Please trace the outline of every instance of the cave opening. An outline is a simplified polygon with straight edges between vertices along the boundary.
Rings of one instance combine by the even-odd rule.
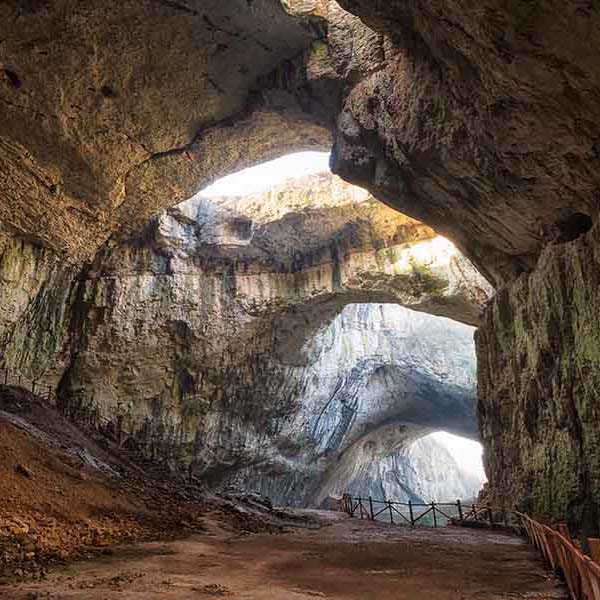
[[[138,232],[103,249],[70,286],[62,286],[79,319],[70,321],[68,312],[36,312],[36,318],[48,319],[55,336],[34,347],[10,349],[44,373],[44,387],[58,379],[62,403],[76,413],[82,402],[102,414],[103,419],[126,431],[128,446],[221,489],[236,487],[257,489],[280,504],[315,506],[353,486],[376,486],[371,491],[393,496],[403,493],[400,480],[411,468],[401,454],[425,435],[440,430],[476,438],[474,326],[492,289],[452,243],[427,226],[384,205],[361,188],[346,183],[329,171],[329,154],[322,152],[292,154],[221,179],[191,198],[162,212]],[[391,464],[402,463],[404,470],[388,471]],[[76,301],[85,295],[85,311]]]
[[[280,505],[319,506],[349,490],[394,499],[474,499],[482,485],[480,451],[474,450],[477,465],[461,466],[459,437],[448,437],[443,444],[429,435],[441,430],[477,439],[475,400],[476,363],[472,327],[490,288],[450,242],[428,227],[386,207],[362,189],[345,184],[329,173],[327,153],[303,153],[287,156],[225,177],[176,209],[200,223],[201,243],[221,256],[228,253],[244,264],[243,277],[235,276],[236,295],[251,300],[262,347],[244,361],[259,361],[265,374],[249,383],[241,395],[236,387],[226,393],[237,410],[238,427],[254,427],[257,410],[283,422],[272,425],[260,451],[249,444],[226,470],[197,456],[194,468],[218,487],[258,491]],[[272,398],[277,414],[258,406],[255,397]],[[255,263],[274,267],[273,281]],[[418,460],[427,474],[414,475]],[[397,346],[399,356],[389,354]]]
[[[128,540],[162,539],[204,526],[197,514],[182,508],[208,498],[242,508],[228,523],[241,533],[257,524],[239,514],[256,508],[212,493],[225,488],[257,489],[280,504],[317,506],[353,487],[358,494],[399,498],[469,496],[437,488],[416,474],[434,469],[424,447],[441,447],[457,466],[468,459],[444,446],[444,434],[475,442],[481,435],[489,481],[484,500],[526,527],[554,569],[560,563],[572,596],[596,590],[600,573],[579,550],[600,564],[600,240],[598,226],[598,139],[600,139],[600,14],[591,3],[369,2],[368,0],[163,0],[162,2],[4,2],[0,8],[0,587],[31,572],[34,589],[99,587],[96,593],[112,597],[128,585],[162,596],[184,588],[202,595],[366,597],[376,588],[381,597],[447,597],[449,589],[468,597],[560,594],[523,549],[499,536],[441,535],[423,551],[399,539],[395,553],[361,541],[377,541],[376,527],[357,535],[347,521],[331,551],[308,544],[290,561],[283,543],[213,545],[203,569],[197,539],[179,562],[156,551],[150,558],[168,565],[151,581],[130,560],[127,573],[46,580],[46,563],[78,557],[81,548]],[[218,177],[293,151],[332,149],[312,162],[306,155],[261,166],[237,188],[229,188]],[[234,582],[213,580],[212,559]],[[29,593],[29,582],[18,581],[17,597]],[[459,537],[466,541],[458,553],[450,547]]]

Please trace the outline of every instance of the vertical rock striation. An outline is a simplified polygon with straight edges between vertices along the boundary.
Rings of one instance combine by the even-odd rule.
[[[600,235],[597,227],[575,240],[547,247],[533,273],[522,276],[512,284],[500,289],[488,309],[476,336],[479,380],[479,420],[485,448],[485,459],[494,501],[562,520],[582,510],[585,505],[600,503],[600,432],[598,426],[600,411],[600,324],[597,309],[600,299]]]

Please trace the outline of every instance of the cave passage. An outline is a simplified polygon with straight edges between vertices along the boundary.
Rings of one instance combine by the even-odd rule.
[[[441,296],[452,284],[451,277],[462,276],[459,254],[451,242],[410,222],[411,233],[390,229],[394,213],[387,213],[382,226],[378,211],[387,210],[362,189],[340,185],[328,171],[328,154],[301,152],[226,177],[175,209],[198,222],[199,241],[213,252],[233,251],[241,261],[278,260],[282,266],[290,255],[292,273],[297,273],[306,289],[296,302],[278,299],[262,319],[259,336],[274,336],[261,357],[263,373],[253,375],[243,398],[256,409],[256,396],[263,396],[263,403],[282,405],[281,424],[262,442],[242,438],[241,456],[207,465],[203,456],[197,456],[193,468],[217,487],[259,492],[278,505],[317,507],[346,492],[402,501],[473,500],[482,486],[481,460],[468,472],[452,454],[446,446],[427,434],[442,429],[476,439],[475,393],[476,369],[472,327],[427,312],[438,312],[419,296]],[[383,249],[383,259],[357,269],[356,283],[342,281],[347,262],[361,250],[366,236],[382,235],[378,226],[389,232],[393,248]],[[333,261],[331,287],[320,301],[314,302],[315,291],[324,284],[318,270],[306,281],[304,273],[325,260]],[[409,295],[395,299],[387,290],[387,279],[401,278],[405,269],[410,273]],[[241,403],[238,388],[229,392],[245,416],[237,428],[254,428],[258,416]],[[186,371],[186,394],[194,396],[198,376]],[[236,291],[246,296],[258,293],[255,288],[236,280]],[[360,280],[374,275],[377,269],[384,272],[383,281],[366,285]],[[378,294],[385,303],[358,303]],[[229,427],[233,415],[225,409],[220,417]],[[176,228],[165,222],[169,236],[181,236]],[[404,303],[422,307],[419,312],[399,306]],[[377,224],[363,232],[365,221]],[[438,275],[444,269],[451,272],[450,277]],[[202,444],[212,443],[202,435]]]
[[[460,453],[440,432],[482,444],[487,483],[480,498],[501,512],[566,524],[573,539],[600,538],[600,224],[600,11],[593,0],[477,2],[391,0],[55,0],[0,3],[0,588],[8,577],[10,598],[37,596],[52,560],[76,560],[85,549],[211,533],[277,532],[291,524],[319,528],[322,508],[333,507],[344,492],[399,500],[472,499],[483,481],[477,445]],[[429,574],[413,580],[388,551],[365,569],[350,551],[326,557],[335,578],[350,565],[358,592],[303,578],[299,563],[323,565],[313,539],[300,557],[287,549],[262,565],[272,573],[287,572],[286,596],[368,597],[384,577],[390,598],[403,583],[415,598]],[[522,588],[513,585],[531,565],[524,553],[489,594],[481,592],[495,551],[508,558],[519,542],[487,539],[476,570],[458,573],[455,553],[439,573],[428,563],[438,598],[454,593],[472,598],[546,594],[525,575]],[[97,580],[74,581],[91,600],[112,596],[134,580],[143,580],[142,595],[190,597],[246,594],[249,582],[196,581],[170,581],[99,569]],[[346,523],[335,529],[336,543],[360,544],[361,536]],[[204,572],[212,568],[202,555],[184,550],[181,560]],[[413,532],[387,541],[396,548],[423,541]],[[365,536],[377,540],[382,523],[372,523]],[[174,549],[154,548],[159,564]],[[278,597],[264,585],[258,598]],[[452,531],[443,544],[453,553]]]

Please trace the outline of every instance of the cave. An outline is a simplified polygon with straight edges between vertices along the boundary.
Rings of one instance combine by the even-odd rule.
[[[0,6],[0,373],[0,591],[11,597],[64,590],[51,558],[72,561],[86,549],[210,530],[221,522],[233,532],[272,532],[320,519],[343,494],[435,500],[439,492],[410,476],[422,456],[444,453],[427,436],[440,431],[481,442],[487,482],[477,501],[486,504],[491,525],[495,515],[544,523],[593,559],[593,540],[600,538],[599,412],[600,364],[598,215],[600,111],[600,14],[593,3],[545,1],[534,5],[484,0],[475,7],[445,0],[372,2],[365,0],[142,0],[37,3],[8,0]],[[367,574],[379,572],[382,597],[394,597],[403,584],[410,597],[464,588],[456,565],[430,577],[423,591],[409,573],[422,572],[417,553],[401,554],[410,566],[401,578],[392,556],[378,554],[373,539],[387,535],[398,552],[413,542],[435,553],[442,547],[372,522],[353,532],[350,517],[328,523],[341,545],[323,551],[326,535],[294,533],[297,544],[318,544],[283,569],[289,580],[266,578],[281,599],[298,595],[364,599],[377,585]],[[510,543],[461,530],[453,542],[470,550],[491,598],[512,592],[492,555],[510,556]],[[291,155],[296,155],[295,178],[235,196],[224,190],[227,176],[276,160],[281,176]],[[344,579],[336,552],[355,535],[378,566]],[[246,592],[268,598],[260,578],[222,585],[194,574],[201,597]],[[119,580],[96,581],[103,594],[143,585],[131,571]],[[544,569],[515,541],[522,574]],[[255,536],[256,551],[223,572],[240,572],[266,549]],[[328,172],[300,172],[310,158],[328,163]],[[523,576],[520,592],[545,593],[533,579]],[[321,559],[336,576],[312,580]],[[195,552],[192,539],[173,552]]]

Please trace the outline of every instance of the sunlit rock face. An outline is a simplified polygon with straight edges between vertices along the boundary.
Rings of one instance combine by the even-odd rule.
[[[600,132],[600,73],[596,65],[600,42],[600,16],[594,8],[575,1],[561,2],[549,1],[531,11],[517,0],[501,3],[489,0],[470,6],[446,0],[431,2],[340,0],[339,5],[358,16],[382,36],[379,45],[382,68],[366,73],[345,97],[336,122],[333,169],[406,213],[432,225],[443,235],[450,236],[483,272],[499,283],[533,268],[544,245],[564,236],[564,223],[578,212],[596,219],[599,176],[596,141]],[[338,15],[339,3],[332,1],[328,10]]]
[[[356,309],[336,319],[343,306],[358,302],[393,302],[474,322],[491,290],[465,258],[429,228],[390,209],[333,176],[318,176],[294,181],[267,193],[237,198],[195,198],[164,213],[131,238],[108,244],[84,270],[73,272],[44,252],[15,244],[4,255],[2,280],[11,308],[3,328],[3,364],[57,388],[63,402],[74,402],[83,392],[108,419],[120,419],[144,452],[156,444],[169,451],[170,460],[192,462],[197,473],[214,484],[227,484],[232,473],[245,470],[249,482],[256,475],[245,468],[251,464],[269,465],[270,474],[287,464],[284,487],[272,491],[281,501],[317,501],[330,461],[389,418],[399,423],[417,421],[421,432],[442,427],[474,436],[473,389],[463,383],[473,376],[471,328],[453,323],[441,327],[438,341],[424,352],[417,339],[439,329],[436,324],[420,327],[427,314],[416,312],[413,321],[385,307]],[[446,331],[469,331],[460,338],[471,350],[470,358],[445,358],[446,351],[455,352],[457,341],[445,342]],[[405,425],[398,425],[397,434],[387,437],[378,454],[389,455],[392,439],[406,440]],[[30,287],[18,293],[16,272],[27,275]],[[296,470],[301,483],[295,488],[287,477]],[[299,469],[311,461],[319,463],[315,471]],[[401,337],[387,339],[382,331],[397,332]],[[355,411],[350,432],[347,409]]]
[[[454,502],[458,499],[463,500],[473,500],[479,492],[483,483],[481,479],[465,470],[442,444],[429,436],[425,436],[383,458],[376,458],[371,461],[367,460],[362,463],[357,474],[345,488],[338,484],[332,490],[332,495],[338,495],[345,492],[365,498],[370,496],[376,499],[388,499],[402,502],[427,503],[432,501],[441,502]]]
[[[421,497],[420,493],[432,493],[437,489],[425,481],[436,476],[433,466],[418,486],[417,464],[429,450],[441,457],[442,466],[453,463],[444,497],[454,497],[457,490],[476,492],[479,484],[465,475],[436,443],[425,443],[410,451],[411,444],[427,433],[441,429],[476,438],[475,393],[476,370],[472,327],[387,304],[360,304],[346,307],[339,316],[304,347],[307,366],[287,369],[286,381],[297,382],[294,402],[298,407],[298,413],[283,425],[274,450],[258,468],[247,469],[234,478],[271,496],[279,502],[318,504],[330,495],[339,495],[347,489],[384,492],[391,498]]]
[[[0,241],[14,235],[37,241],[77,262],[91,257],[115,230],[141,224],[163,209],[183,201],[220,176],[289,151],[330,146],[330,134],[315,117],[308,118],[276,72],[300,56],[325,34],[315,19],[290,17],[277,0],[190,0],[183,2],[144,0],[102,0],[76,6],[64,0],[47,4],[4,2],[0,7],[0,37],[3,46],[0,67]]]

